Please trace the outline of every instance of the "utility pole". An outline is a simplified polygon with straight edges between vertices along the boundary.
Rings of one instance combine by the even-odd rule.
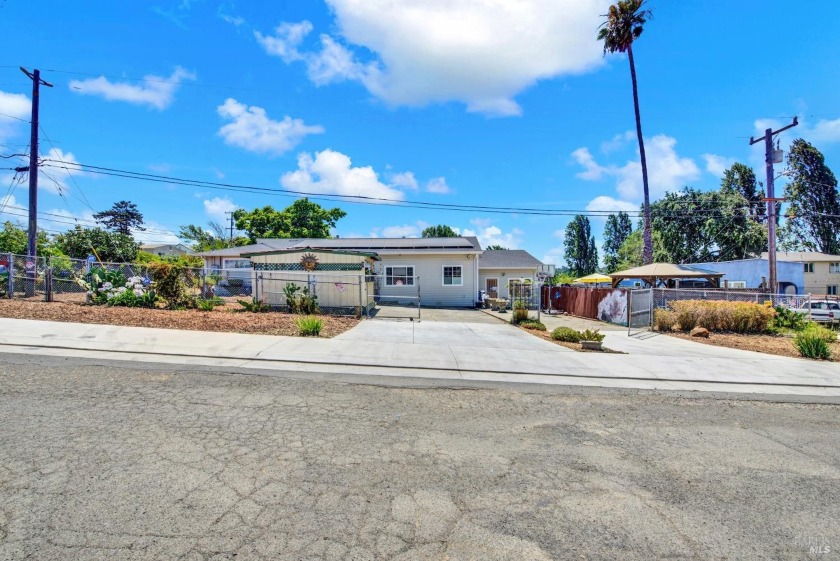
[[[38,178],[38,156],[39,152],[38,145],[39,119],[39,93],[41,84],[50,87],[54,86],[40,78],[40,71],[36,68],[32,73],[20,66],[21,71],[33,81],[32,98],[30,155],[29,174],[29,213],[26,273],[28,279],[31,275],[31,283],[27,283],[26,292],[28,296],[30,292],[34,293],[37,270],[36,260],[37,252],[37,200]]]
[[[750,138],[750,145],[764,141],[766,154],[766,178],[767,190],[765,200],[767,204],[768,230],[768,253],[769,275],[769,286],[771,294],[778,293],[776,249],[776,204],[785,198],[775,198],[774,185],[774,170],[775,156],[773,146],[773,137],[780,133],[798,125],[798,118],[794,116],[791,124],[774,131],[770,128],[766,129],[763,137]],[[781,155],[778,160],[781,162]]]
[[[232,245],[233,241],[234,229],[234,216],[232,211],[226,211],[225,214],[230,216],[229,217],[229,245],[233,246]]]

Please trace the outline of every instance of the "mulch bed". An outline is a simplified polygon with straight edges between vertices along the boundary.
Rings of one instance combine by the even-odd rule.
[[[769,354],[798,358],[802,358],[794,344],[792,338],[779,335],[753,334],[719,333],[710,333],[709,339],[693,337],[681,332],[672,332],[667,335],[700,343],[737,349],[754,351]],[[835,361],[840,360],[840,342],[830,344]]]
[[[212,311],[150,309],[86,305],[78,302],[45,302],[37,300],[14,300],[0,299],[0,317],[24,319],[171,329],[295,336],[299,334],[294,320],[301,317],[279,312],[257,313],[244,312],[239,304],[229,304],[218,307]],[[352,317],[337,317],[321,315],[324,325],[320,337],[333,337],[348,330],[358,324],[360,320]]]

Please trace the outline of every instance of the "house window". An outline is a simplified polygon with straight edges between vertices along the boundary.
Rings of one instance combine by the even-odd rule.
[[[746,281],[728,281],[727,285],[729,288],[738,289],[745,289],[747,288],[746,283]]]
[[[463,286],[462,266],[443,266],[443,286]]]
[[[804,263],[804,273],[813,273],[814,271],[814,263]]]
[[[832,273],[840,273],[840,262],[836,262],[834,263],[830,263],[829,268],[829,272]]]
[[[826,294],[828,295],[837,296],[838,294],[838,285],[829,285],[828,287],[827,285],[827,290]]]
[[[251,264],[249,259],[225,259],[223,268],[228,269],[233,269],[250,268]]]
[[[386,286],[414,286],[414,266],[401,266],[399,267],[385,267],[386,282]]]

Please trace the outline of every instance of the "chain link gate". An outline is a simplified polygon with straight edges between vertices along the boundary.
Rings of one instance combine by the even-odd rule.
[[[421,305],[419,276],[375,274],[367,277],[372,286],[368,317],[375,319],[406,319],[419,321],[421,317]]]
[[[642,330],[647,330],[651,327],[653,319],[653,307],[654,301],[652,288],[645,289],[632,289],[627,292],[628,335],[632,334],[633,329]]]

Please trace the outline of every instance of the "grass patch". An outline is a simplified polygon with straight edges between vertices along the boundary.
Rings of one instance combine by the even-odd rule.
[[[300,336],[311,336],[318,337],[323,327],[323,320],[317,317],[311,316],[296,318],[295,323],[298,329]]]

